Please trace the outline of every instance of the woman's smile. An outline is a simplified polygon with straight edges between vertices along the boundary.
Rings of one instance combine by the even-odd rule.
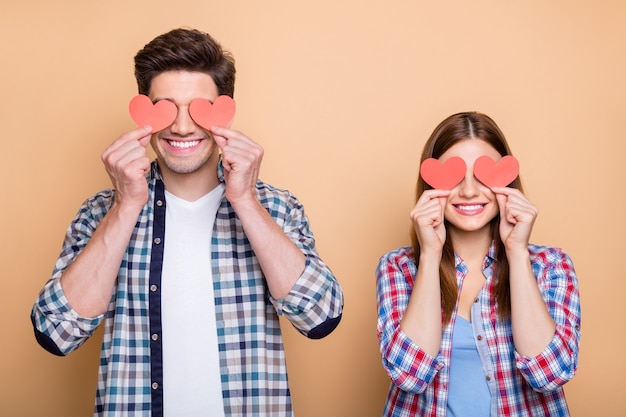
[[[453,206],[458,213],[462,215],[471,216],[477,215],[482,213],[486,207],[486,203],[462,203],[458,204],[453,204]]]

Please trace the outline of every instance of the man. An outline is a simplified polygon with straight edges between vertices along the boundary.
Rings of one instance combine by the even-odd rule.
[[[316,339],[330,334],[342,319],[343,295],[337,280],[316,252],[314,239],[301,203],[288,192],[257,180],[263,149],[244,134],[226,127],[201,128],[189,115],[189,104],[199,98],[212,102],[220,95],[234,96],[235,62],[209,35],[195,30],[177,29],[157,37],[135,55],[135,74],[140,92],[156,102],[166,99],[178,108],[174,123],[158,132],[145,125],[121,135],[101,155],[113,187],[86,200],[70,226],[52,276],[39,295],[31,315],[38,343],[53,354],[66,355],[83,344],[105,320],[94,416],[291,416],[292,409],[278,315],[284,316],[305,336]],[[158,157],[151,163],[145,150],[149,142]]]

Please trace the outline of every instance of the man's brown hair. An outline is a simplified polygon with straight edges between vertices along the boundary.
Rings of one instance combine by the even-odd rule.
[[[205,73],[211,76],[217,88],[219,95],[226,95],[233,97],[234,93],[235,73],[235,65],[233,56],[208,34],[194,29],[181,28],[172,30],[155,38],[143,47],[134,57],[135,67],[135,74],[140,94],[149,95],[152,80],[162,72],[179,70]]]

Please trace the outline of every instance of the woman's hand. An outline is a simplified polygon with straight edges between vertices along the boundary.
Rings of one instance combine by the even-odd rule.
[[[444,221],[444,212],[450,190],[426,190],[419,198],[414,208],[411,210],[410,215],[422,253],[434,253],[441,254],[446,237],[446,231]]]
[[[538,214],[537,208],[517,189],[505,187],[493,187],[492,190],[496,195],[500,211],[500,236],[508,252],[517,249],[527,251],[530,237],[534,223]]]

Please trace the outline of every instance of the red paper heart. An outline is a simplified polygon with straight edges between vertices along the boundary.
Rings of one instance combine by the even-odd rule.
[[[231,122],[234,116],[236,108],[234,100],[229,96],[223,95],[217,97],[212,103],[205,99],[195,99],[190,103],[189,110],[189,114],[196,123],[208,130],[214,126],[225,127]]]
[[[429,158],[423,161],[420,168],[420,173],[424,181],[435,189],[449,190],[462,181],[466,173],[466,165],[464,160],[459,157],[452,157],[441,163],[436,158]]]
[[[508,185],[516,179],[519,173],[519,163],[516,158],[511,155],[506,155],[496,162],[488,156],[482,156],[475,160],[473,168],[475,177],[484,184],[489,187],[503,187]]]
[[[153,133],[164,129],[173,123],[176,118],[178,110],[176,105],[172,102],[167,100],[161,100],[153,104],[149,97],[142,95],[137,95],[130,100],[129,107],[129,111],[132,119],[140,126],[150,125]]]

